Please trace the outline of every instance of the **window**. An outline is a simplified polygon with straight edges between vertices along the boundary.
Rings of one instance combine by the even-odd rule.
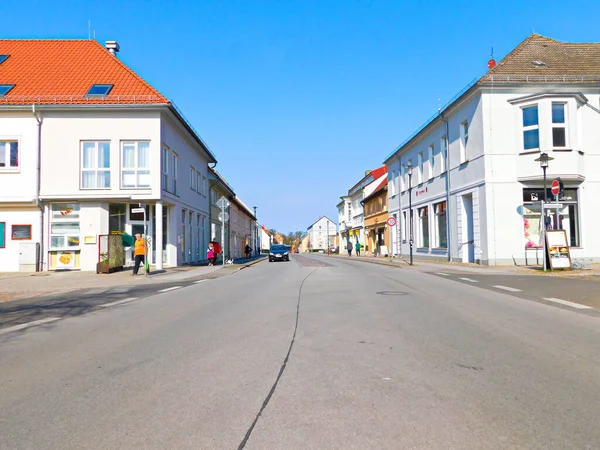
[[[90,88],[89,90],[86,94],[87,97],[103,97],[109,94],[113,86],[112,84],[93,84]]]
[[[205,196],[207,195],[208,187],[207,180],[205,176],[202,176],[203,191],[203,195]]]
[[[50,230],[51,249],[63,249],[75,247],[79,247],[80,243],[80,205],[77,203],[59,203],[51,205]]]
[[[436,248],[447,248],[447,226],[446,201],[435,204],[434,205],[435,224],[436,242],[435,244]]]
[[[81,142],[81,189],[106,189],[110,188],[110,142]]]
[[[169,159],[170,153],[169,148],[163,147],[162,156],[162,186],[165,191],[169,192]]]
[[[347,202],[348,218],[348,222],[351,222],[352,214],[351,210],[352,212],[351,203],[349,202]]]
[[[460,124],[460,162],[463,163],[467,161],[468,132],[469,130],[468,125],[468,121],[465,121]]]
[[[1,97],[7,94],[15,85],[13,84],[0,84],[0,97]]]
[[[565,188],[563,195],[557,199],[563,207],[557,210],[552,208],[547,210],[546,225],[547,229],[562,229],[566,231],[570,247],[581,247],[580,239],[579,220],[578,189],[574,188]],[[540,203],[537,201],[544,199],[544,193],[543,188],[524,188],[523,193],[524,225],[525,241],[526,248],[541,246],[541,220]],[[555,198],[548,187],[546,195],[550,205]]]
[[[191,190],[196,191],[197,189],[197,173],[194,167],[190,167],[190,186]]]
[[[150,187],[150,153],[149,142],[145,141],[137,142],[122,142],[122,188],[141,188]]]
[[[447,169],[447,165],[448,145],[448,139],[445,135],[441,138],[440,147],[440,173],[444,173]]]
[[[405,172],[406,170],[404,166],[402,165],[400,165],[400,173],[399,177],[400,181],[400,191],[402,192],[406,189],[405,176]]]
[[[216,190],[215,192],[212,188],[210,191],[210,202],[212,205],[216,205],[217,201],[216,194]]]
[[[0,64],[2,64],[10,55],[3,54],[1,55],[0,56]]]
[[[394,196],[396,195],[396,172],[394,169],[391,174],[390,187],[391,185],[391,195]]]
[[[0,171],[5,170],[14,170],[18,169],[19,165],[19,143],[16,141],[0,141]]]
[[[407,217],[408,215],[407,211],[403,211],[402,216],[402,240],[405,244],[407,242],[408,230],[408,221]]]
[[[202,177],[200,172],[196,171],[196,175],[195,173],[197,186],[197,191],[199,194],[203,194],[203,190]]]
[[[434,144],[430,144],[428,148],[428,171],[429,179],[432,179],[434,176],[434,168],[435,164],[434,155]]]
[[[420,238],[419,247],[424,248],[429,248],[429,228],[428,211],[428,207],[426,206],[418,209],[419,224],[420,234]]]
[[[16,224],[12,225],[11,232],[11,240],[32,240],[32,226],[29,224]]]
[[[539,129],[538,110],[538,106],[535,105],[522,108],[523,124],[523,134],[524,150],[532,150],[539,149]]]
[[[423,181],[423,173],[424,167],[423,154],[421,151],[418,155],[417,179],[417,184],[421,184]]]
[[[564,148],[567,146],[566,133],[566,124],[565,109],[566,105],[563,103],[552,103],[552,132],[553,148]]]
[[[171,160],[171,180],[172,184],[170,193],[177,195],[178,191],[177,188],[178,166],[178,157],[177,153],[173,152],[172,151]]]

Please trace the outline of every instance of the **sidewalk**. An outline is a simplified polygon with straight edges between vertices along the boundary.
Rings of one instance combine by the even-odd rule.
[[[125,267],[123,271],[109,274],[97,274],[93,272],[69,271],[62,272],[12,273],[0,273],[0,303],[19,299],[58,294],[77,290],[141,285],[157,283],[165,283],[201,277],[222,270],[234,272],[264,260],[263,256],[254,258],[236,260],[234,265],[225,266],[221,265],[213,266],[180,266],[157,271],[151,270],[147,277],[143,274],[143,267],[137,276],[131,276],[132,267]]]
[[[414,259],[412,267],[409,263],[409,259],[405,257],[398,258],[368,256],[352,256],[332,254],[326,256],[331,257],[364,262],[409,269],[415,269],[436,270],[441,271],[446,270],[450,270],[475,273],[505,275],[511,274],[516,275],[534,275],[556,277],[598,279],[600,276],[600,263],[587,264],[587,270],[560,270],[543,272],[543,268],[539,266],[488,266],[469,263],[463,263],[443,261],[429,261]]]

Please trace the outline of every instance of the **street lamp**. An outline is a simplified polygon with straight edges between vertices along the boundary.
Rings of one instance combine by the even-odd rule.
[[[409,179],[409,189],[408,187],[409,195],[409,240],[410,258],[409,263],[412,267],[413,263],[413,223],[412,200],[412,177],[413,165],[405,165]]]
[[[553,160],[555,158],[548,156],[548,154],[544,152],[540,154],[539,158],[535,159],[536,162],[540,162],[540,167],[542,168],[543,172],[543,180],[544,194],[543,196],[545,204],[547,201],[546,174],[546,173],[548,166],[549,161]]]
[[[258,253],[258,224],[256,210],[257,212],[257,206],[253,206],[255,221],[255,238],[254,243],[255,247],[254,252],[255,250],[255,257]]]

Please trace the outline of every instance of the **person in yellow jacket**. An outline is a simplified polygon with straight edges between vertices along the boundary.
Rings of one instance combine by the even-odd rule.
[[[138,274],[139,268],[141,263],[145,263],[145,247],[146,243],[144,237],[143,239],[141,233],[136,233],[135,236],[136,239],[134,243],[134,253],[135,265],[131,276]]]

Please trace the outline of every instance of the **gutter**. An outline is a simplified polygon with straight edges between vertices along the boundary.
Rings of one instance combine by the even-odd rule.
[[[451,252],[451,244],[450,215],[451,208],[450,207],[450,148],[449,125],[448,120],[444,117],[443,113],[440,113],[440,118],[444,121],[445,125],[446,145],[446,159],[445,163],[446,171],[446,216],[447,250],[447,259],[450,263],[452,259]],[[458,240],[458,234],[457,236],[457,242]]]

